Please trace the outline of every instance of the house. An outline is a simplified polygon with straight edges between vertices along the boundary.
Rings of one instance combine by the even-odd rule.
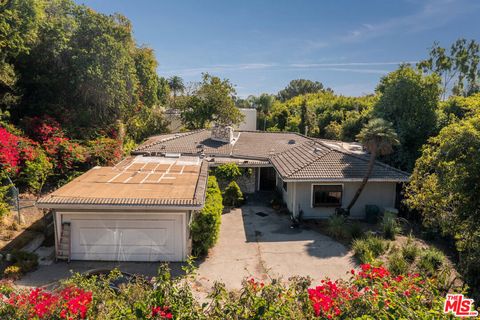
[[[161,156],[171,153],[193,156],[200,156],[212,166],[234,161],[241,167],[252,168],[254,174],[245,181],[245,176],[239,184],[243,192],[248,193],[265,190],[278,190],[289,210],[297,217],[301,212],[304,219],[318,219],[330,217],[337,207],[347,206],[360,185],[368,167],[369,156],[359,144],[312,138],[296,133],[281,132],[235,131],[230,127],[214,127],[210,130],[201,130],[171,135],[162,135],[151,138],[135,150],[133,154],[149,156]],[[391,208],[395,206],[399,192],[399,184],[408,181],[408,173],[376,161],[369,181],[351,211],[351,217],[362,219],[365,215],[365,205],[373,204],[383,208]]]
[[[276,133],[253,131],[235,131],[230,127],[215,126],[210,130],[200,130],[152,137],[133,151],[131,156],[113,167],[96,167],[37,202],[37,207],[53,209],[57,252],[57,258],[81,260],[164,261],[183,261],[190,252],[189,222],[193,211],[201,209],[203,205],[209,168],[234,161],[241,167],[250,169],[251,174],[240,177],[239,184],[244,192],[249,193],[260,191],[278,191],[292,214],[297,217],[301,214],[304,219],[318,219],[330,217],[337,207],[347,206],[359,186],[367,169],[369,157],[358,144],[310,138],[296,133]],[[350,213],[353,218],[364,218],[366,204],[373,204],[383,208],[395,207],[399,184],[408,180],[408,173],[376,161],[370,180]]]

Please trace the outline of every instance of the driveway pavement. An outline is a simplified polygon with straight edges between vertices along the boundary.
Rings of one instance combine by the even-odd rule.
[[[278,213],[268,207],[259,205],[245,205],[240,209],[236,209],[222,216],[222,221],[219,240],[217,244],[211,251],[207,259],[199,265],[197,280],[198,289],[208,291],[216,280],[224,282],[229,289],[237,289],[241,287],[241,280],[247,277],[253,277],[259,280],[281,277],[285,280],[294,275],[310,276],[315,284],[327,276],[333,279],[342,278],[348,278],[347,274],[355,265],[352,252],[348,252],[343,245],[315,231],[304,228],[291,229],[289,217]]]

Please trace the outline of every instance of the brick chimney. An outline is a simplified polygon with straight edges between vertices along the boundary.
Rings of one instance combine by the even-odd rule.
[[[218,125],[214,125],[211,130],[211,139],[217,141],[219,141],[227,143],[232,143],[234,139],[234,134],[233,127],[229,126]]]

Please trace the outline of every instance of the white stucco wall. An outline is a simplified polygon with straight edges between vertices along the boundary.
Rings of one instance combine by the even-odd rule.
[[[257,113],[256,109],[243,108],[239,108],[240,111],[245,117],[244,121],[238,126],[238,130],[254,131],[256,130],[257,118]]]
[[[335,208],[331,207],[312,207],[312,184],[328,184],[328,183],[294,182],[288,182],[287,193],[283,193],[285,203],[290,211],[302,209],[304,218],[313,218],[318,219],[327,218],[335,212]],[[379,206],[382,210],[385,207],[394,207],[396,194],[396,182],[368,182],[362,193],[351,211],[351,218],[365,218],[365,205],[372,204]],[[329,184],[339,184],[343,185],[342,206],[346,207],[352,199],[361,182],[346,182],[340,183],[334,182]]]

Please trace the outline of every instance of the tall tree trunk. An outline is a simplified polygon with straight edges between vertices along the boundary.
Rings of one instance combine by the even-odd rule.
[[[372,149],[371,155],[368,166],[367,171],[363,179],[361,184],[355,194],[347,208],[347,210],[349,213],[351,209],[354,205],[362,192],[368,181],[374,166],[376,158],[377,151],[376,147],[373,151]]]

